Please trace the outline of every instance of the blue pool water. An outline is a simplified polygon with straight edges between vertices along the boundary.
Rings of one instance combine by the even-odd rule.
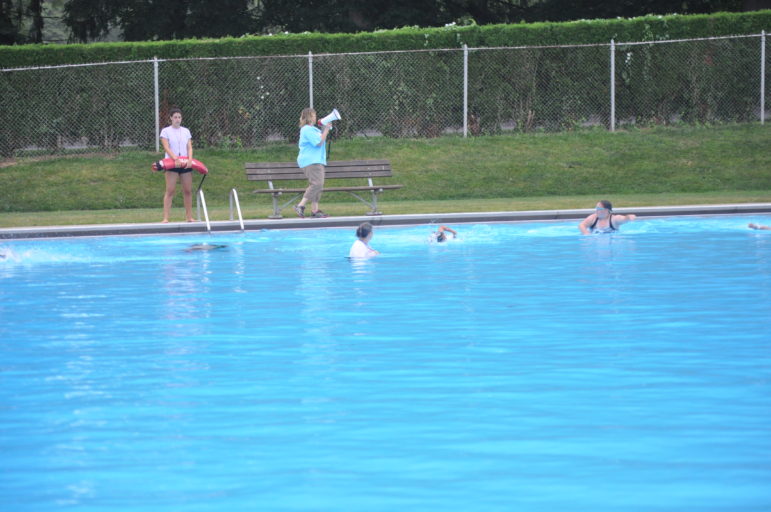
[[[581,237],[574,222],[454,225],[461,238],[444,244],[428,243],[431,227],[376,228],[372,246],[383,253],[374,260],[353,263],[346,258],[354,229],[321,229],[186,236],[114,237],[0,242],[0,381],[0,511],[366,511],[420,510],[453,511],[768,511],[771,502],[771,232],[749,231],[747,222],[771,223],[769,216],[641,219],[613,235]],[[226,244],[222,250],[186,252],[195,243]]]

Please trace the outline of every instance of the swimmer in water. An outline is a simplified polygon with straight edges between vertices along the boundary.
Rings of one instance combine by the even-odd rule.
[[[749,223],[748,226],[749,228],[757,230],[771,230],[771,226],[754,224],[755,223]]]
[[[368,245],[373,235],[373,227],[370,223],[366,222],[358,226],[356,233],[357,240],[354,242],[349,251],[349,258],[358,259],[364,259],[379,255],[378,251],[373,249]]]
[[[613,213],[611,201],[602,200],[595,206],[595,212],[586,217],[579,225],[580,232],[585,235],[592,233],[611,233],[618,230],[619,226],[625,223],[636,219],[636,215],[632,214],[624,215]]]
[[[209,244],[203,243],[205,244],[195,244],[186,249],[186,252],[203,251],[208,251],[220,249],[223,249],[227,247],[226,245],[213,244]]]
[[[448,232],[452,234],[452,238],[455,239],[457,236],[457,232],[449,227],[444,226],[440,226],[438,230],[431,235],[432,240],[434,240],[439,243],[445,242],[447,240],[447,236],[444,232]]]

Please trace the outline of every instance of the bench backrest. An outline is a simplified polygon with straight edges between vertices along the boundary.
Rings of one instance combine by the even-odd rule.
[[[328,161],[325,171],[325,179],[344,178],[359,178],[392,177],[392,169],[388,160],[353,160],[351,161]],[[305,175],[295,162],[287,162],[271,163],[261,162],[259,163],[245,163],[245,169],[248,180],[255,181],[300,180],[306,179]]]

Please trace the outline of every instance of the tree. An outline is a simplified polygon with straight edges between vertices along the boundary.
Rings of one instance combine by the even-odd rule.
[[[43,0],[30,0],[30,1],[27,7],[27,11],[32,20],[32,21],[29,33],[29,40],[33,43],[41,43],[43,40],[43,31],[44,23],[42,11],[42,6]]]
[[[168,0],[161,2],[150,0],[67,0],[65,4],[65,22],[76,40],[83,42],[104,37],[114,26],[122,30],[124,40],[131,41],[180,39],[194,37],[208,37],[239,36],[250,31],[254,24],[250,10],[253,2],[249,0]]]
[[[0,0],[0,44],[14,44],[39,43],[43,41],[43,28],[44,24],[42,12],[42,6],[43,0]]]
[[[68,0],[64,6],[64,22],[71,32],[74,39],[83,42],[100,38],[109,32],[111,24],[115,22],[121,5],[126,2],[123,0]]]
[[[628,18],[653,14],[688,14],[711,13],[721,11],[742,11],[742,0],[685,0],[681,1],[663,0],[624,0],[606,1],[584,0],[545,0],[537,10],[536,16],[539,20],[548,21],[564,21],[580,19],[594,19],[623,17]]]
[[[187,37],[202,37],[202,33],[209,37],[240,36],[254,30],[253,2],[246,0],[220,0],[216,2],[209,0],[191,0],[189,13],[186,20]]]
[[[472,18],[479,24],[508,22],[521,20],[531,4],[542,0],[371,0],[367,3],[356,0],[263,0],[260,5],[260,13],[258,24],[260,30],[286,30],[292,32],[312,31],[331,32],[354,32],[366,30],[387,29],[409,26],[439,26],[464,18]]]
[[[531,21],[536,7],[544,0],[444,0],[445,7],[452,15],[454,19],[471,18],[478,24],[507,23],[514,23],[524,20]]]
[[[18,12],[12,0],[0,0],[0,43],[7,45],[19,42],[19,31],[20,21],[17,14]]]

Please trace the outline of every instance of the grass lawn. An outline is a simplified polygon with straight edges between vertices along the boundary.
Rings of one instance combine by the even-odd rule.
[[[548,196],[550,197],[419,201],[380,201],[379,205],[384,214],[428,214],[437,213],[551,210],[590,208],[598,201],[598,196]],[[0,228],[69,225],[143,223],[159,222],[162,215],[161,207],[151,208],[0,213]],[[752,203],[771,202],[771,192],[702,193],[620,194],[609,196],[617,208],[628,208],[638,206],[661,206]],[[247,197],[240,200],[244,220],[265,218],[273,212],[268,203]],[[325,211],[334,216],[352,216],[363,215],[368,210],[365,205],[352,201],[323,204]],[[230,220],[229,206],[209,207],[209,216],[212,221]],[[184,212],[180,204],[175,204],[172,214],[171,222],[184,222]],[[286,218],[295,214],[289,208],[281,212]]]
[[[455,136],[426,139],[367,138],[335,141],[330,152],[333,160],[386,158],[391,161],[395,177],[382,183],[403,183],[403,189],[384,192],[379,201],[380,209],[387,214],[541,210],[591,207],[600,198],[610,199],[618,207],[771,202],[771,124],[738,125],[661,127],[611,132],[599,129],[551,134],[513,134],[463,139]],[[158,153],[132,150],[114,154],[26,158],[0,162],[0,227],[112,223],[159,222],[164,184],[162,175],[150,172],[150,163],[159,157]],[[265,183],[246,182],[243,165],[250,161],[294,161],[297,152],[295,144],[276,144],[253,150],[197,149],[195,156],[205,162],[211,171],[203,186],[212,221],[229,219],[228,193],[237,188],[245,219],[266,218],[271,212],[270,196],[250,194]],[[368,208],[346,193],[328,193],[321,202],[324,210],[334,216],[364,214]],[[181,191],[177,192],[171,220],[182,220]],[[304,186],[304,182],[285,182],[289,186]],[[194,177],[196,188],[200,177]]]

